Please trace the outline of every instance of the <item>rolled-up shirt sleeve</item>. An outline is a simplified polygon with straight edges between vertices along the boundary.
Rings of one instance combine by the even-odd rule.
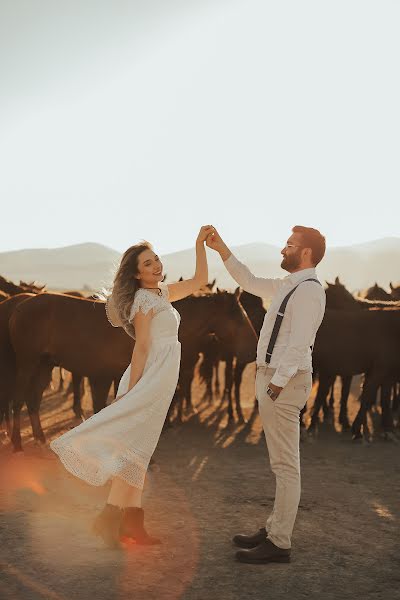
[[[247,266],[241,263],[232,253],[224,263],[226,268],[235,281],[246,291],[254,295],[264,298],[270,298],[278,291],[282,284],[282,279],[278,278],[267,278],[257,277],[251,273]]]
[[[321,289],[312,282],[302,284],[293,295],[288,304],[284,318],[291,317],[289,341],[281,357],[275,372],[270,382],[275,385],[283,388],[296,373],[302,360],[310,351],[310,347],[314,342],[317,331],[322,321],[325,307],[325,297],[321,297]]]

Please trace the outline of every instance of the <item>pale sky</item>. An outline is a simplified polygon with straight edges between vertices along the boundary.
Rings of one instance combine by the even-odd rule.
[[[0,0],[0,197],[2,201],[0,251],[38,247],[55,247],[91,241],[101,243],[121,251],[141,239],[149,239],[161,254],[192,247],[200,224],[214,223],[231,245],[261,241],[281,246],[295,223],[317,227],[326,236],[328,245],[339,246],[400,234],[400,35],[400,3],[396,0],[274,0],[106,0]]]

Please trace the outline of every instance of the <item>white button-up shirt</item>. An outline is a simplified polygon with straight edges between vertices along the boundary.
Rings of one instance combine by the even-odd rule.
[[[276,370],[272,378],[271,383],[283,388],[298,370],[312,370],[312,355],[310,347],[314,344],[316,334],[324,316],[326,301],[325,291],[322,285],[315,282],[310,281],[301,284],[289,299],[269,365]],[[279,308],[283,300],[290,290],[304,280],[317,277],[315,268],[302,269],[283,278],[263,278],[254,276],[232,253],[224,264],[231,275],[243,289],[257,296],[272,300],[264,319],[257,347],[257,365],[265,365],[267,349]]]

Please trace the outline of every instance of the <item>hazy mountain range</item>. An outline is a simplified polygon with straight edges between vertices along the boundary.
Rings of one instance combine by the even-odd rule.
[[[112,275],[121,255],[117,251],[96,243],[86,243],[53,249],[29,249],[0,253],[0,274],[16,282],[20,280],[41,282],[46,284],[49,289],[85,289],[96,290],[112,281]],[[400,280],[400,238],[390,237],[351,246],[330,248],[321,264],[316,269],[321,280],[333,281],[338,274],[348,288],[353,291],[366,288],[376,282],[387,289],[390,281],[397,284]],[[234,254],[250,268],[257,275],[268,277],[282,277],[288,274],[279,267],[281,261],[280,248],[264,243],[252,243],[231,248]],[[194,272],[195,253],[193,248],[163,256],[164,270],[168,282],[176,280],[181,276],[188,279]],[[218,286],[229,289],[235,287],[235,283],[226,271],[219,256],[214,252],[208,250],[210,280],[216,277]]]

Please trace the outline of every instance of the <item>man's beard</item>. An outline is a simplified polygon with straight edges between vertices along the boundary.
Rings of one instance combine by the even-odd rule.
[[[299,267],[301,261],[299,251],[294,254],[289,256],[285,256],[282,261],[281,264],[281,268],[289,272],[292,272]]]

